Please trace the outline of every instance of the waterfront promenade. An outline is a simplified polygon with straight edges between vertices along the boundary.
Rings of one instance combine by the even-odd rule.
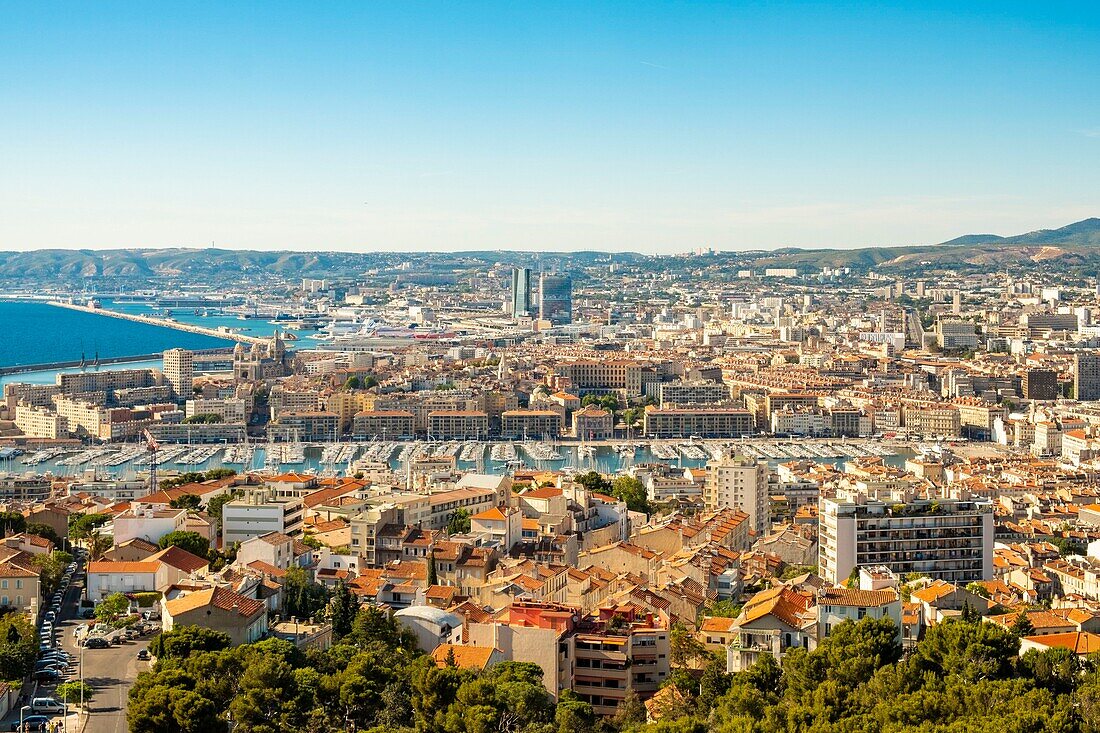
[[[198,334],[250,344],[261,343],[267,343],[269,339],[253,336],[249,336],[226,330],[213,329],[205,327],[147,315],[131,314],[58,301],[49,301],[50,305],[98,315],[111,317]]]

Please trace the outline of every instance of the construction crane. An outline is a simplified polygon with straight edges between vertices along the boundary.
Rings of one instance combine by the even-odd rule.
[[[151,453],[150,460],[150,483],[149,494],[154,493],[159,487],[157,480],[157,453],[159,449],[159,444],[149,430],[144,429],[142,435],[146,441],[147,447]]]

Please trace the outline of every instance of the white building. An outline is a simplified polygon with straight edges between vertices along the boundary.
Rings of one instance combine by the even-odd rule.
[[[234,423],[245,423],[249,410],[248,401],[242,398],[204,399],[187,399],[185,407],[185,417],[190,418],[196,415],[203,415],[212,414],[220,416],[223,422]]]
[[[429,654],[441,644],[461,644],[463,621],[461,617],[434,607],[433,606],[409,606],[394,613],[395,619],[415,634],[420,649]]]
[[[115,593],[128,593],[157,591],[168,584],[168,568],[158,560],[125,562],[100,561],[88,563],[86,580],[86,598],[90,601],[97,603],[106,597]]]
[[[174,531],[182,530],[186,522],[188,513],[186,509],[175,509],[168,507],[157,509],[136,505],[135,507],[116,516],[113,521],[113,537],[116,545],[134,538],[139,538],[155,544],[164,536]]]
[[[185,399],[192,394],[193,384],[193,355],[190,351],[178,348],[166,350],[163,354],[163,361],[162,365],[164,376],[177,399]]]
[[[749,515],[754,530],[759,534],[763,534],[767,528],[769,509],[767,490],[768,472],[767,464],[745,456],[735,455],[707,462],[703,496],[706,509],[716,509],[727,507],[738,509]]]
[[[274,491],[261,489],[248,490],[243,498],[226,503],[223,507],[222,526],[223,544],[227,545],[274,532],[296,537],[301,535],[304,509],[302,499],[294,497],[276,497]]]
[[[992,505],[987,502],[951,498],[929,499],[916,497],[912,489],[892,487],[877,489],[840,488],[835,498],[823,498],[819,505],[819,572],[828,583],[838,584],[846,580],[855,566],[884,566],[897,575],[918,573],[957,584],[993,578],[994,525]]]

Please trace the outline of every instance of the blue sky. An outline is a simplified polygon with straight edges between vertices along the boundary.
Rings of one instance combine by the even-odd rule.
[[[596,249],[675,253],[696,247],[861,246],[933,242],[972,232],[1012,233],[1062,225],[1100,212],[1100,11],[1086,4],[826,3],[188,3],[13,3],[0,1],[0,248],[217,246],[266,249],[443,250],[486,248],[541,250]]]

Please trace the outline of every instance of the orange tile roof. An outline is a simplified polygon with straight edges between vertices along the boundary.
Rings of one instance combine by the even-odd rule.
[[[440,644],[431,654],[438,667],[447,667],[447,660],[452,652],[455,665],[460,668],[484,670],[496,649],[491,647],[468,646],[451,644]]]
[[[177,616],[208,606],[212,606],[227,611],[235,612],[246,618],[262,613],[266,607],[263,602],[243,596],[226,588],[216,587],[193,592],[166,602],[165,605],[170,615]]]
[[[1050,648],[1062,648],[1067,649],[1078,655],[1085,655],[1100,651],[1100,635],[1088,632],[1068,632],[1047,635],[1023,637],[1028,641]]]
[[[869,607],[877,607],[900,600],[898,594],[892,590],[864,590],[835,587],[821,589],[818,600],[819,604],[838,606]]]
[[[108,561],[97,561],[89,563],[87,569],[88,573],[156,573],[160,566],[160,562],[155,561],[118,562]]]
[[[503,512],[497,507],[493,507],[493,508],[485,510],[471,517],[472,520],[493,521],[505,521],[506,518]]]
[[[705,632],[720,632],[724,633],[732,630],[736,623],[736,619],[724,617],[706,617],[700,627],[700,631]]]

